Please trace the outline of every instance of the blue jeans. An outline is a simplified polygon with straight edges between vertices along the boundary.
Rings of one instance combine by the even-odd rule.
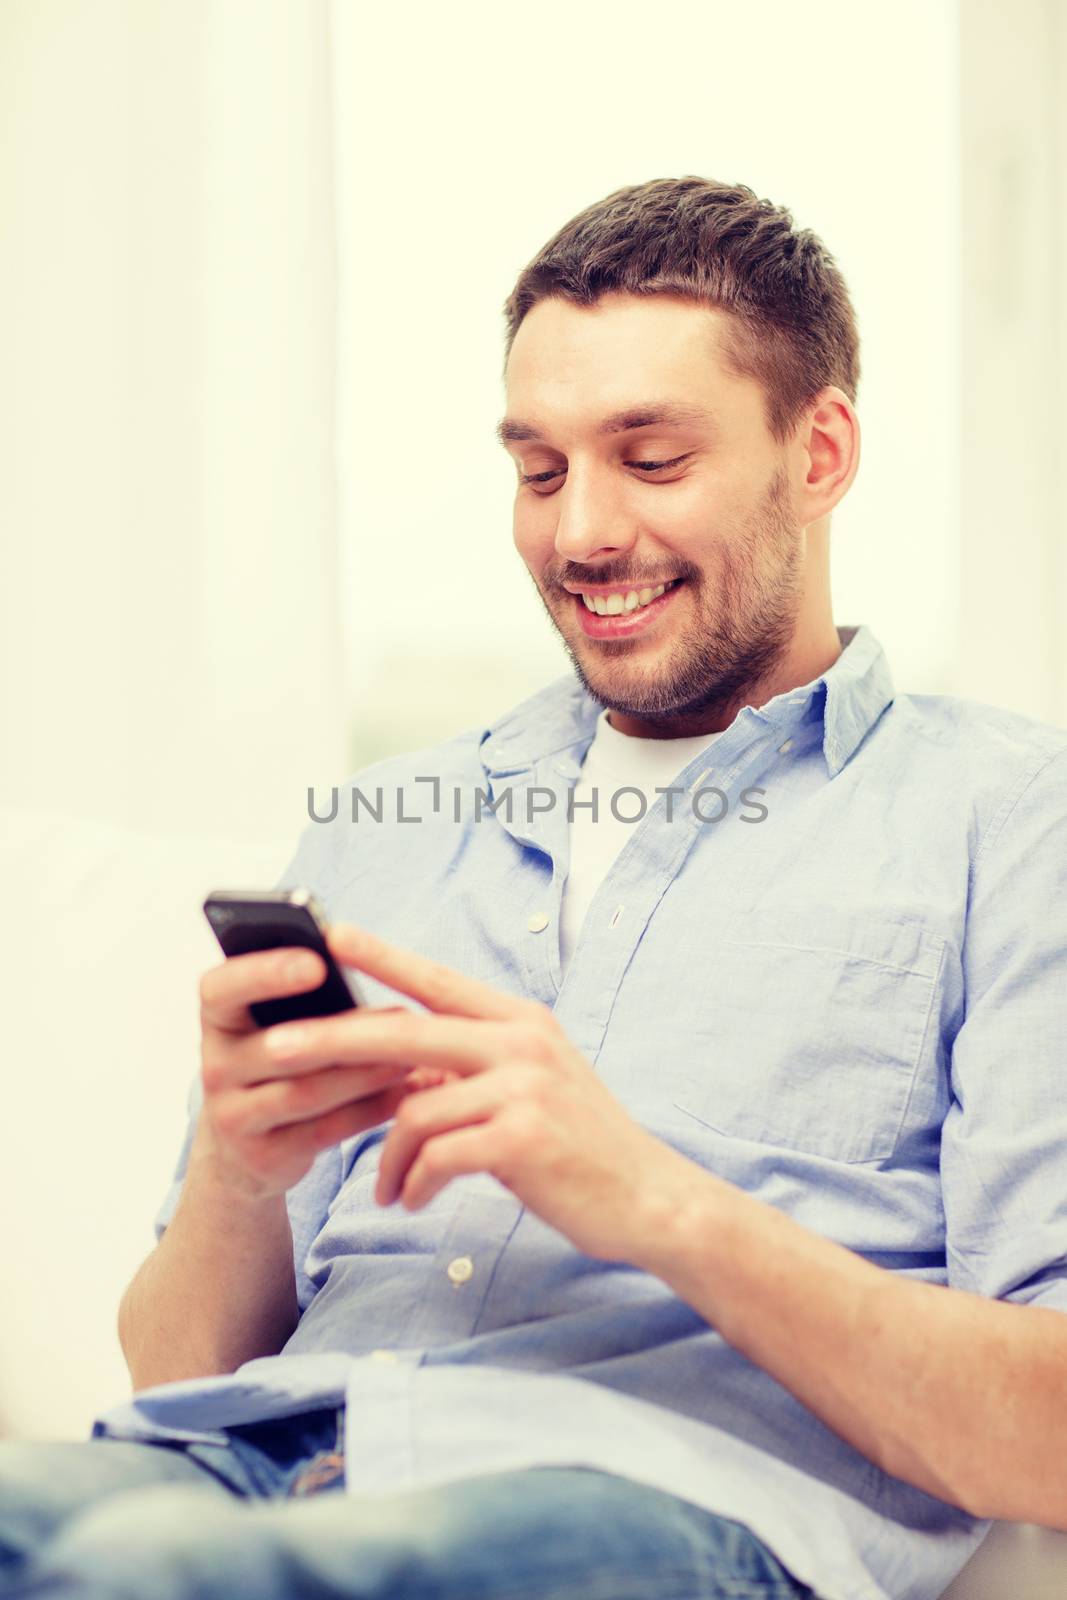
[[[0,1441],[0,1600],[61,1597],[79,1600],[381,1600],[792,1600],[813,1596],[744,1525],[632,1480],[590,1469],[547,1467],[488,1474],[432,1488],[401,1491],[366,1501],[344,1491],[344,1407],[227,1429],[227,1445],[118,1441]]]

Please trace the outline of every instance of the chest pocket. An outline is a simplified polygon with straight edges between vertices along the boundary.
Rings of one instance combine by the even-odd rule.
[[[878,914],[807,907],[738,913],[709,952],[709,979],[703,1007],[684,1006],[689,1026],[680,1049],[675,1106],[723,1135],[807,1152],[845,1163],[875,1162],[890,1157],[898,1140],[925,1043],[944,954],[944,940],[914,923],[878,920]]]

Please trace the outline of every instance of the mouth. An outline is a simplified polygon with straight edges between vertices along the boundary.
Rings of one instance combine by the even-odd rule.
[[[639,590],[615,591],[610,594],[580,591],[571,595],[583,633],[589,638],[606,639],[629,637],[655,626],[673,604],[675,593],[686,580],[674,579],[663,585]]]

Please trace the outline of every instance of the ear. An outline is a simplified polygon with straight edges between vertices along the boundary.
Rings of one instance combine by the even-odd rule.
[[[822,390],[808,413],[798,438],[798,446],[807,458],[807,471],[796,492],[796,509],[801,526],[806,527],[827,517],[848,491],[858,470],[860,455],[860,427],[856,410],[842,390],[833,385]]]

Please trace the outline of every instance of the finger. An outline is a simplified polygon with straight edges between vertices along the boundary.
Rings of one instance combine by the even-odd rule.
[[[405,1081],[415,1069],[388,1063],[377,1063],[355,1067],[329,1067],[311,1074],[255,1086],[242,1092],[239,1108],[233,1114],[239,1116],[241,1135],[259,1135],[281,1127],[323,1118],[341,1106],[364,1102],[383,1089]]]
[[[414,1210],[428,1203],[453,1177],[480,1172],[491,1172],[500,1132],[493,1122],[489,1121],[473,1127],[466,1127],[438,1135],[424,1146],[409,1173],[399,1198],[406,1210]]]
[[[265,1152],[264,1163],[267,1168],[275,1168],[287,1159],[302,1159],[388,1121],[405,1098],[406,1084],[400,1083],[390,1085],[363,1100],[346,1103],[314,1119],[280,1127],[262,1136]]]
[[[201,1021],[226,1031],[243,1031],[256,1026],[248,1008],[250,1002],[301,992],[318,987],[325,979],[325,965],[321,957],[309,950],[295,946],[266,951],[252,952],[230,957],[204,973],[200,979]]]
[[[439,1086],[444,1083],[455,1081],[462,1081],[462,1075],[456,1074],[453,1070],[419,1065],[410,1069],[405,1080],[407,1087],[412,1090]]]
[[[417,1062],[467,1075],[482,1072],[508,1055],[522,1054],[522,1040],[514,1022],[492,1022],[461,1017],[425,1015],[399,1007],[390,1012],[376,1008],[362,1008],[334,1017],[279,1024],[267,1031],[263,1041],[264,1055],[287,1072],[308,1071],[325,1065],[385,1061],[410,1064]]]
[[[276,1024],[266,1028],[255,1027],[245,1032],[231,1032],[206,1026],[202,1048],[202,1074],[205,1088],[213,1093],[233,1089],[248,1089],[278,1080],[314,1073],[324,1067],[347,1064],[333,1058],[327,1041],[319,1052],[299,1055],[288,1049],[282,1051],[275,1043],[276,1036],[284,1036],[287,1030],[316,1026],[320,1019],[309,1019],[306,1023]],[[382,1008],[382,1015],[409,1015],[408,1008]],[[375,1063],[365,1056],[360,1064],[365,1067]]]
[[[510,1093],[501,1075],[491,1074],[468,1079],[424,1091],[406,1105],[383,1145],[374,1197],[382,1205],[390,1205],[402,1191],[408,1173],[426,1142],[458,1127],[481,1121],[493,1115]]]
[[[340,922],[329,929],[326,940],[337,960],[367,973],[390,987],[419,1001],[431,1011],[471,1017],[503,1020],[527,1015],[537,1005],[533,1001],[511,995],[435,961],[388,943],[364,929]]]

